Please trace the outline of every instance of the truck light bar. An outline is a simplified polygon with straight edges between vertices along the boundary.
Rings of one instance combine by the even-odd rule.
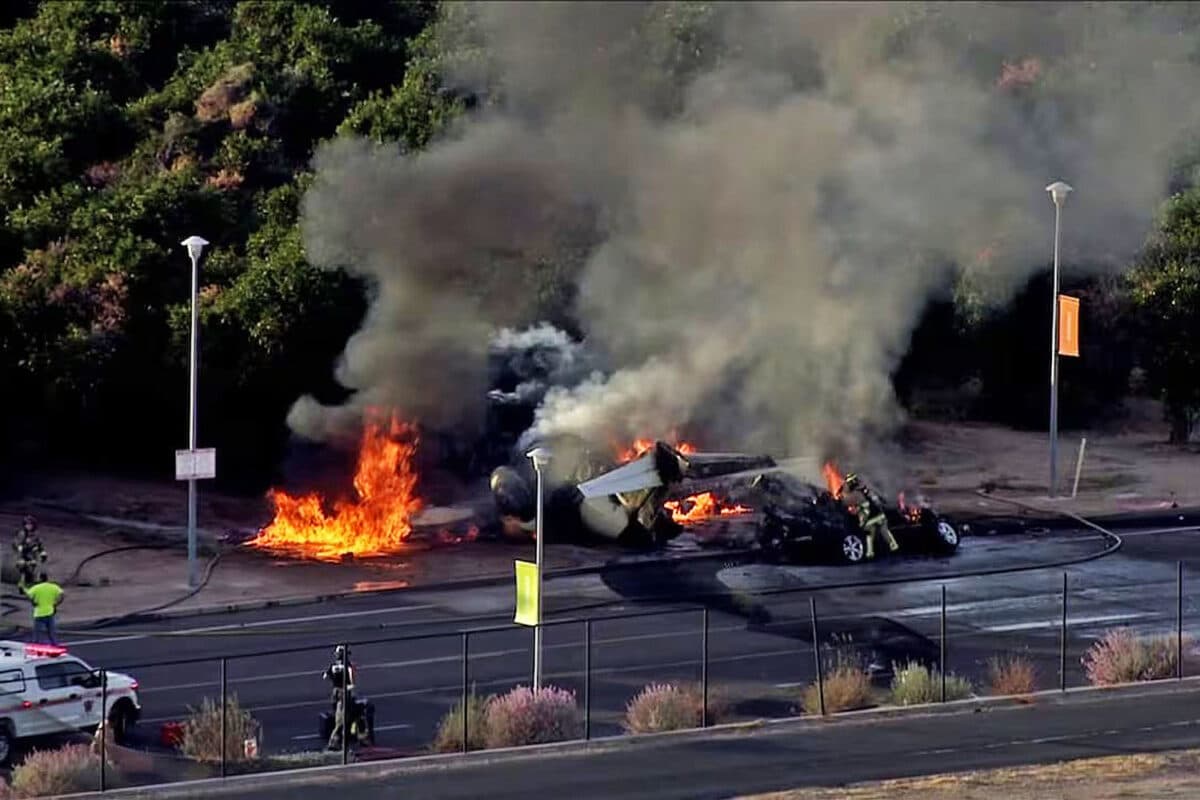
[[[67,648],[54,645],[32,644],[25,644],[24,649],[25,657],[55,657],[63,655],[67,653]]]

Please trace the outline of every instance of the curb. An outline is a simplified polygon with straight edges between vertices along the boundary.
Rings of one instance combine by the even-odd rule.
[[[337,592],[314,595],[298,595],[272,599],[213,605],[141,614],[136,612],[124,617],[104,617],[60,622],[60,628],[93,627],[106,622],[105,627],[117,624],[134,624],[197,616],[208,616],[316,604],[359,597],[372,597],[426,591],[459,591],[465,589],[491,587],[506,584],[514,580],[509,573],[487,575],[389,588]],[[549,580],[597,574],[606,569],[651,567],[674,563],[724,559],[746,555],[750,550],[742,548],[712,552],[692,553],[669,557],[660,557],[628,562],[614,562],[546,570],[545,579]]]
[[[819,717],[805,716],[714,725],[706,728],[637,735],[624,735],[529,746],[460,753],[405,757],[382,761],[311,767],[279,772],[235,776],[69,795],[74,798],[157,798],[223,796],[267,786],[280,787],[377,779],[432,771],[485,766],[489,764],[625,750],[640,747],[661,747],[680,741],[802,731],[809,728],[816,733],[823,729],[901,719],[914,719],[971,714],[1004,708],[1015,710],[1129,699],[1196,691],[1200,676],[1105,687],[1081,687],[1045,690],[1026,695],[977,698],[927,705],[860,710]]]
[[[127,616],[91,618],[62,623],[63,627],[93,628],[161,621],[191,617],[199,617],[319,604],[358,597],[370,597],[419,591],[453,591],[502,585],[511,580],[511,575],[504,573],[391,588],[338,592],[315,595],[298,595],[272,599],[208,605],[168,611],[156,611],[143,614],[135,612]],[[720,551],[685,554],[673,557],[656,557],[625,563],[613,562],[545,571],[546,580],[597,574],[606,569],[617,567],[628,568],[660,566],[673,563],[712,560],[743,556],[751,552],[747,547]],[[965,523],[974,527],[987,520],[1018,523],[1022,525],[1051,526],[1063,524],[1063,518],[1079,520],[1068,512],[1040,508],[1018,500],[993,495],[981,495],[994,501],[1011,505],[1043,515],[1036,517],[995,514],[963,518]],[[1200,513],[1200,509],[1181,509],[1173,510],[1163,516],[1186,516]],[[1139,512],[1102,518],[1099,522],[1110,524],[1124,517],[1139,517]],[[807,587],[811,590],[843,587],[841,583],[823,587]],[[860,584],[853,582],[845,586],[852,587]],[[904,582],[921,578],[905,578]],[[640,602],[644,598],[632,598]]]

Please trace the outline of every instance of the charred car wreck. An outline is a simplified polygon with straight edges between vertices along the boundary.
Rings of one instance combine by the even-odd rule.
[[[811,485],[781,471],[755,477],[753,485],[762,498],[762,515],[757,536],[760,547],[770,555],[785,560],[793,560],[813,555],[853,563],[864,561],[868,556],[867,536],[850,498],[836,498],[833,492]],[[923,504],[912,506],[898,504],[883,509],[889,529],[899,544],[899,551],[949,554],[956,551],[963,530],[931,508]]]
[[[635,547],[657,547],[679,535],[683,529],[667,506],[676,500],[718,487],[731,504],[748,504],[755,513],[746,520],[755,526],[755,542],[769,557],[795,561],[819,556],[857,564],[868,557],[867,534],[856,515],[852,497],[840,497],[783,471],[771,457],[731,453],[684,453],[660,440],[633,460],[610,470],[577,442],[566,448],[552,444],[553,450],[571,454],[542,475],[546,536],[555,540],[604,540]],[[902,501],[882,510],[902,553],[923,552],[954,553],[963,530],[926,505],[906,505]],[[508,535],[533,535],[536,523],[536,474],[528,461],[493,470],[490,486],[501,522]]]

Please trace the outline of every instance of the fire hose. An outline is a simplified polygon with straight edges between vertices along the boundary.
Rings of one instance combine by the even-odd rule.
[[[88,631],[135,620],[139,617],[175,606],[195,596],[207,586],[222,555],[218,553],[211,558],[206,565],[200,582],[196,586],[180,596],[158,605],[95,621],[85,626]],[[168,545],[156,544],[122,546],[108,549],[89,555],[80,562],[65,582],[68,586],[76,583],[84,567],[90,562],[111,554],[135,550],[154,549],[167,549]],[[11,601],[24,604],[29,600],[22,595],[3,594],[0,598],[0,618],[5,618],[20,608]],[[29,626],[14,622],[7,634],[24,632],[31,630]],[[65,627],[59,629],[65,633],[80,633],[84,631]]]
[[[948,574],[936,574],[880,579],[849,581],[743,592],[737,593],[747,599],[807,592],[826,591],[858,587],[1001,575],[1072,566],[1100,559],[1117,552],[1123,545],[1122,539],[1115,533],[1069,511],[1055,510],[1059,514],[1099,532],[1109,543],[1102,551],[1052,562],[986,568]],[[730,591],[693,592],[682,598],[678,595],[647,595],[575,604],[556,611],[567,614],[608,607],[619,603],[676,602],[691,603],[730,599]],[[201,584],[182,596],[156,606],[97,621],[81,628],[62,630],[66,632],[86,635],[89,631],[135,621],[139,617],[177,605],[194,596],[207,585],[220,559],[219,553],[207,564]],[[258,628],[250,630],[205,631],[204,636],[311,635],[321,633],[346,633],[346,625],[335,626]],[[159,545],[141,545],[113,549],[94,554],[81,562],[72,577],[78,575],[85,563],[105,555],[122,550],[163,547]],[[988,498],[1039,512],[1044,510],[1019,501],[991,494]],[[136,635],[168,637],[178,635],[196,636],[194,632],[184,634],[177,631],[142,631]],[[403,624],[376,623],[368,626],[358,626],[353,629],[382,631]],[[490,614],[472,618],[478,620],[502,618],[508,614]],[[0,617],[5,617],[16,609],[3,602],[4,611],[0,612]],[[726,556],[735,558],[743,553],[729,552]],[[5,596],[0,600],[24,599]]]

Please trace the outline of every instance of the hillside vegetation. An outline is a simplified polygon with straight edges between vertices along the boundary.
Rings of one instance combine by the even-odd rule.
[[[415,153],[470,113],[478,100],[443,86],[438,3],[361,0],[310,2],[84,0],[35,3],[11,1],[0,10],[0,380],[4,411],[0,447],[10,470],[47,459],[166,472],[171,450],[185,445],[190,268],[180,240],[195,233],[211,241],[200,281],[202,339],[201,444],[221,448],[224,480],[256,489],[273,478],[287,441],[286,410],[302,394],[337,401],[335,362],[366,311],[369,288],[339,271],[315,268],[306,261],[298,219],[315,147],[337,136],[359,135]],[[1167,399],[1177,441],[1186,439],[1200,405],[1200,194],[1190,191],[1190,162],[1182,164],[1156,236],[1126,277],[1067,280],[1088,308],[1083,360],[1064,368],[1066,424],[1102,413],[1129,390],[1131,369],[1140,382],[1132,387]],[[969,412],[1023,424],[1042,424],[1047,283],[1037,277],[1007,311],[975,315],[967,295],[932,304],[894,381],[903,400],[916,405],[929,388],[979,385]],[[662,114],[673,114],[672,90],[705,58],[720,58],[704,42],[716,10],[710,3],[683,3],[655,11],[655,67],[664,75]],[[571,293],[545,289],[554,314],[569,321]]]

